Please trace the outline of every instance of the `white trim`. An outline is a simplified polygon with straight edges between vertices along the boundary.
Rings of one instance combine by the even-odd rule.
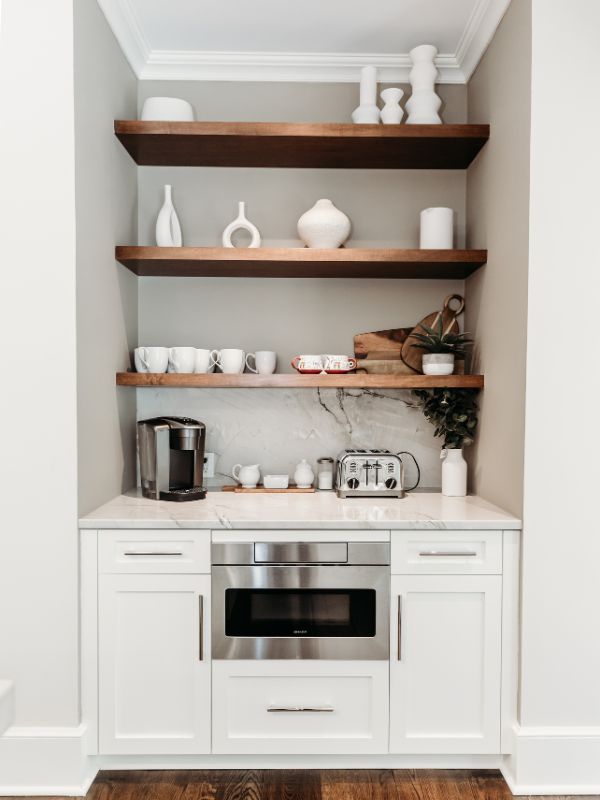
[[[15,698],[14,683],[9,680],[0,680],[0,736],[13,724],[15,713]]]
[[[141,80],[165,80],[297,82],[358,82],[360,68],[371,64],[378,68],[380,82],[407,82],[411,64],[408,53],[391,54],[371,53],[330,53],[152,50],[145,38],[142,27],[129,0],[97,0],[137,77]],[[464,84],[468,81],[492,38],[509,5],[511,0],[478,0],[461,37],[455,54],[440,54],[436,61],[440,73],[439,84]]]

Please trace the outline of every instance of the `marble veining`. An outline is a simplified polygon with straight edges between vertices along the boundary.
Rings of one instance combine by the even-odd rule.
[[[433,428],[425,419],[409,391],[360,389],[354,390],[319,389],[315,390],[219,389],[196,390],[140,389],[137,396],[138,419],[146,419],[166,413],[189,416],[203,421],[207,427],[206,449],[216,453],[216,479],[206,481],[209,486],[233,482],[231,472],[233,465],[260,463],[262,474],[277,473],[293,474],[296,464],[304,457],[316,468],[317,459],[324,456],[334,457],[345,448],[384,448],[395,452],[407,450],[413,453],[421,468],[421,486],[434,489],[441,487],[440,441],[433,438]],[[407,486],[415,482],[415,468],[408,457],[405,461]]]
[[[522,526],[519,520],[479,497],[449,498],[437,493],[413,493],[403,499],[381,498],[362,498],[340,499],[332,492],[299,495],[289,494],[261,495],[225,494],[214,490],[204,500],[185,503],[177,503],[148,500],[135,491],[116,498],[80,520],[80,527],[86,529],[211,529],[225,530],[246,529],[323,529],[456,530],[495,530],[518,529]]]

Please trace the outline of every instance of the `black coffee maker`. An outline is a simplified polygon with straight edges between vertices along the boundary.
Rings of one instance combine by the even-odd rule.
[[[179,501],[190,501],[206,498],[206,490],[203,486],[203,476],[206,429],[203,423],[190,418],[166,416],[138,422],[138,441],[142,492],[145,497],[156,500]]]

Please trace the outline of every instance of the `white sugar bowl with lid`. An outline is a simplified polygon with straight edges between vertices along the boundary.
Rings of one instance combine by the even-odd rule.
[[[296,467],[294,474],[294,482],[298,488],[308,488],[312,487],[314,480],[314,472],[312,468],[305,459],[302,459]]]

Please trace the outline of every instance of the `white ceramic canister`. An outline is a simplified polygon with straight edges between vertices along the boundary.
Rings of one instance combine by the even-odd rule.
[[[464,497],[467,493],[467,465],[461,448],[446,448],[441,451],[441,458],[443,459],[442,470],[442,495],[450,497]]]
[[[310,248],[338,249],[348,238],[351,230],[351,223],[347,215],[335,207],[332,201],[328,199],[319,199],[315,205],[300,217],[297,228],[300,239]]]
[[[422,210],[420,216],[420,249],[453,249],[453,236],[454,214],[453,209],[445,207],[433,207]]]
[[[294,475],[294,482],[298,488],[309,488],[313,485],[314,477],[314,472],[312,468],[305,459],[302,459],[296,467]]]

